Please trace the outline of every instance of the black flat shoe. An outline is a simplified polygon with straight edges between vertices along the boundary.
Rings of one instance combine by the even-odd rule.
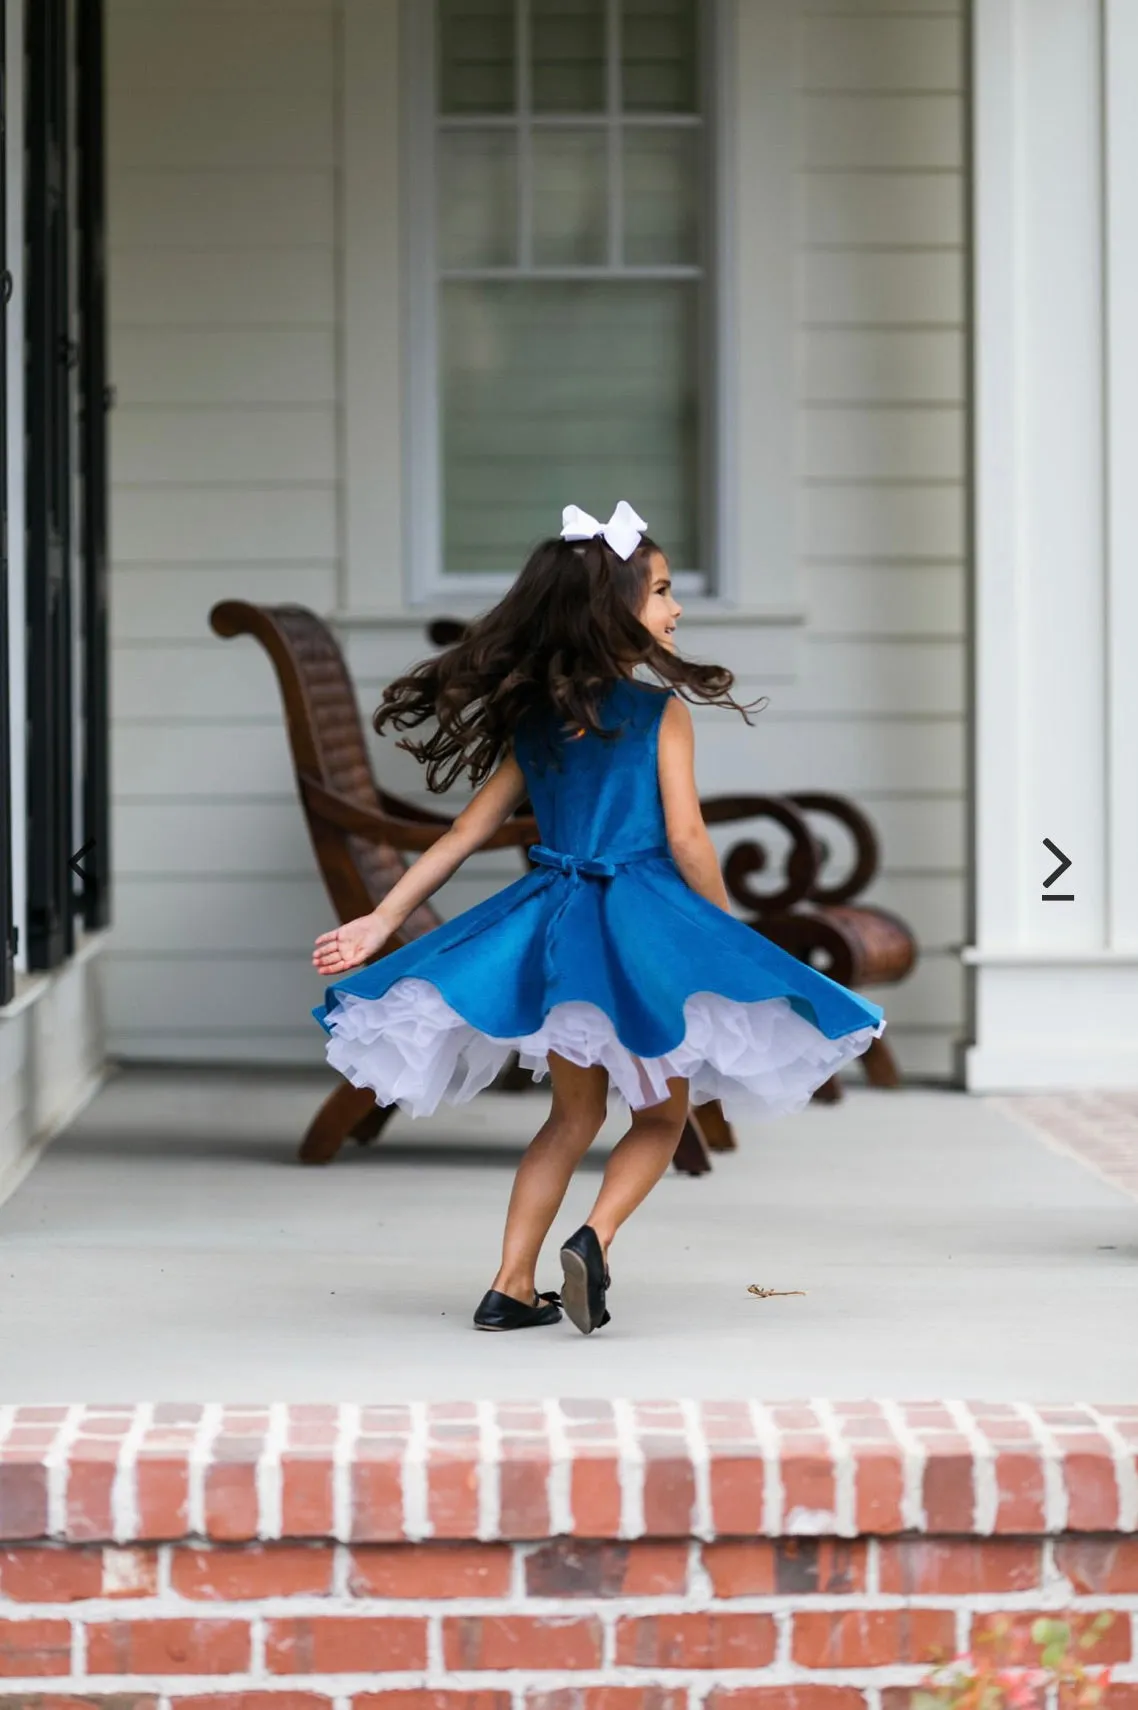
[[[561,1320],[560,1296],[554,1291],[536,1295],[533,1305],[528,1305],[495,1289],[489,1289],[474,1313],[474,1324],[478,1329],[498,1331],[518,1329],[556,1323]]]
[[[610,1315],[606,1308],[606,1292],[611,1283],[599,1239],[590,1225],[584,1225],[564,1243],[560,1251],[563,1274],[562,1303],[569,1318],[582,1333],[588,1334],[610,1322]]]

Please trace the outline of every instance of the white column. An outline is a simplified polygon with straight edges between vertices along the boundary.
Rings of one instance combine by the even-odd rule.
[[[1108,865],[1107,940],[1117,952],[1138,953],[1138,560],[1138,102],[1138,8],[1129,0],[1105,0],[1106,272],[1106,345],[1108,462],[1107,479],[1107,671]]]
[[[971,1090],[1138,1085],[1138,916],[1132,876],[1138,868],[1136,698],[1125,664],[1138,652],[1134,543],[1138,536],[1138,482],[1127,471],[1126,446],[1138,451],[1138,302],[1132,281],[1138,232],[1138,126],[1123,104],[1138,52],[1133,0],[975,0],[974,17],[975,556],[975,921],[964,959],[974,969],[973,1041],[964,1050],[964,1079]],[[1049,890],[1043,884],[1056,865],[1045,837],[1068,854],[1073,864]],[[1070,902],[1043,899],[1073,892]]]

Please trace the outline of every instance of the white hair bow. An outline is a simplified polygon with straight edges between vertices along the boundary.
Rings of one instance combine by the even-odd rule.
[[[603,524],[573,504],[563,508],[562,538],[566,540],[583,540],[602,536],[618,557],[627,561],[639,545],[647,525],[626,500],[621,499],[617,504],[608,522]]]

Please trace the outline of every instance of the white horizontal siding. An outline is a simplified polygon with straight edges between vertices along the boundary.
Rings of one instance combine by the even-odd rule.
[[[296,600],[324,611],[338,604],[336,0],[111,0],[108,21],[109,272],[112,310],[112,469],[115,947],[107,994],[112,1049],[126,1056],[170,1056],[171,1032],[218,1024],[216,991],[234,987],[228,1061],[266,1057],[265,1035],[305,1033],[306,1011],[320,987],[308,964],[312,939],[330,918],[295,800],[276,683],[265,657],[249,643],[223,643],[209,631],[208,611],[219,599]],[[280,1013],[262,1017],[264,954],[293,967]],[[319,1032],[312,1026],[308,1057],[320,1059]]]
[[[256,251],[220,245],[208,252],[180,247],[149,249],[143,244],[111,253],[109,281],[118,327],[208,327],[220,324],[326,326],[335,322],[334,258],[327,244],[297,245]]]
[[[959,329],[863,328],[827,328],[814,324],[801,352],[801,399],[806,404],[851,403],[864,410],[889,408],[899,405],[962,405],[965,399],[965,344]]]
[[[240,598],[262,603],[300,603],[322,612],[335,605],[336,563],[331,561],[287,564],[227,563],[181,565],[134,564],[115,568],[115,600],[110,613],[112,642],[138,641],[163,643],[177,640],[201,642],[202,614],[222,599]]]
[[[882,870],[865,896],[908,921],[922,950],[921,965],[904,984],[874,994],[885,1006],[891,1038],[905,1070],[947,1078],[965,1017],[964,979],[953,948],[967,939],[966,773],[967,711],[965,421],[965,217],[962,5],[858,0],[804,0],[802,24],[802,185],[799,318],[800,551],[810,613],[797,685],[771,693],[780,718],[767,731],[780,750],[771,775],[781,783],[802,763],[802,780],[846,791],[867,811],[882,840]]]
[[[245,408],[336,404],[335,334],[333,328],[288,326],[266,328],[255,324],[255,299],[242,326],[204,328],[113,326],[114,375],[120,409],[126,410],[150,407],[235,406]],[[223,251],[218,266],[233,265],[230,254]]]

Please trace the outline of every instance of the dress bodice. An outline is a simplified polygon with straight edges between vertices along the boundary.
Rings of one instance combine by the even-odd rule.
[[[552,712],[522,723],[515,736],[515,749],[544,844],[575,856],[617,858],[622,854],[666,843],[665,823],[657,776],[657,744],[659,723],[671,691],[634,679],[617,679],[605,690],[600,709],[602,725],[620,733],[610,740],[587,732],[579,737],[562,735]]]

